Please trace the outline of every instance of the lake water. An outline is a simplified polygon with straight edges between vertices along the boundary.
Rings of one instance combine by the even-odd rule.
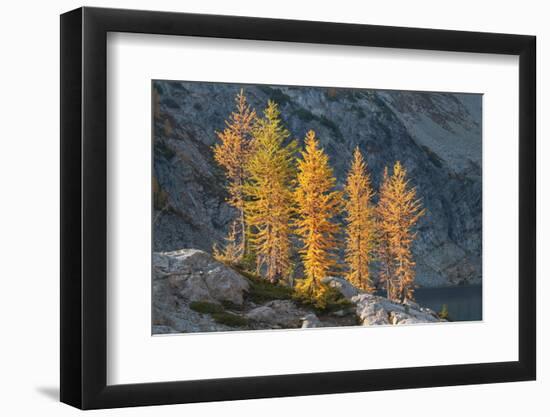
[[[419,288],[415,290],[414,295],[417,303],[422,306],[427,307],[439,313],[445,303],[449,313],[449,318],[453,321],[473,321],[482,319],[482,285],[476,285],[474,286],[464,286],[437,288]]]

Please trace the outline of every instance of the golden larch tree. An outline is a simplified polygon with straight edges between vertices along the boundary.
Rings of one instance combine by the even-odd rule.
[[[315,135],[314,131],[310,130],[305,136],[305,148],[302,152],[302,157],[298,162],[297,186],[295,192],[296,209],[298,214],[296,231],[303,244],[301,255],[305,277],[297,283],[295,291],[300,298],[311,300],[320,307],[324,307],[327,287],[320,281],[335,270],[336,262],[335,252],[337,245],[336,237],[338,230],[338,225],[333,218],[338,214],[341,205],[340,198],[342,194],[334,189],[336,182],[326,154],[319,146],[319,142]]]
[[[388,227],[383,227],[382,215],[382,206],[387,206],[389,199],[389,175],[387,165],[383,172],[383,176],[379,191],[379,201],[376,210],[377,236],[377,243],[375,253],[380,265],[379,272],[379,282],[386,286],[386,290],[387,298],[391,300],[395,298],[393,283],[392,279],[394,275],[393,266],[394,266],[389,244],[390,238]]]
[[[241,256],[241,249],[237,241],[237,226],[238,222],[236,219],[231,225],[230,229],[226,238],[225,239],[226,242],[223,248],[224,249],[220,249],[217,244],[213,244],[212,253],[213,257],[217,260],[229,264],[234,264],[240,260]]]
[[[297,146],[295,141],[288,141],[289,133],[282,124],[276,102],[269,101],[263,117],[258,119],[253,131],[254,150],[249,159],[247,165],[248,176],[245,186],[245,208],[246,220],[250,228],[251,240],[256,256],[256,270],[258,274],[263,274],[269,281],[274,282],[286,279],[289,275],[291,267],[291,228],[293,208],[293,200],[292,189],[295,173],[294,159]]]
[[[388,298],[402,302],[408,299],[413,300],[414,296],[415,264],[412,253],[412,246],[416,233],[413,229],[420,217],[426,213],[416,195],[416,189],[410,186],[406,170],[398,160],[394,165],[392,176],[388,175],[387,169],[385,170],[377,209],[379,220],[379,227],[382,241],[380,245],[382,269],[382,277],[386,280],[388,292]]]
[[[237,262],[241,260],[247,249],[247,243],[244,200],[244,184],[247,176],[246,169],[247,162],[252,152],[252,132],[256,117],[256,113],[248,104],[242,88],[235,98],[236,109],[225,122],[226,126],[222,132],[216,132],[219,142],[213,148],[215,161],[224,169],[228,184],[227,188],[229,196],[228,203],[237,210],[237,220],[232,224],[229,238],[234,240],[232,250],[232,262]]]
[[[367,166],[358,147],[354,150],[353,159],[347,178],[345,187],[346,201],[345,199],[346,221],[346,262],[348,266],[347,278],[350,283],[359,288],[368,292],[374,292],[374,287],[369,272],[369,268],[375,244],[375,224],[374,209],[371,201],[374,194],[372,189],[369,175],[367,171]]]

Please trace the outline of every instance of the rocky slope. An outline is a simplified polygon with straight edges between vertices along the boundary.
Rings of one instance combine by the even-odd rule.
[[[182,248],[196,248],[211,252],[212,244],[222,242],[234,213],[225,202],[223,174],[213,161],[211,147],[216,142],[215,130],[223,129],[224,121],[233,109],[235,95],[242,86],[249,101],[260,113],[270,98],[279,104],[284,122],[294,137],[302,140],[307,129],[314,129],[329,157],[341,188],[354,147],[358,145],[366,156],[374,184],[378,186],[385,165],[400,160],[408,170],[412,182],[427,209],[427,215],[420,221],[414,251],[417,263],[417,282],[424,286],[442,286],[481,282],[481,99],[479,95],[315,88],[237,85],[208,83],[155,81],[153,85],[154,105],[154,251],[170,251]]]
[[[357,325],[393,325],[437,322],[441,321],[433,311],[422,308],[413,303],[402,305],[391,302],[384,298],[362,293],[345,280],[337,277],[328,277],[325,282],[340,292],[341,298],[332,309],[320,312],[296,302],[285,288],[253,281],[214,259],[203,251],[193,249],[153,254],[153,288],[152,333],[157,334],[241,330],[331,327]]]

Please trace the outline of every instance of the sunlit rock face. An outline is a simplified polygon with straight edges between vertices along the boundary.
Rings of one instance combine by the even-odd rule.
[[[445,321],[438,317],[437,313],[427,308],[421,307],[415,303],[409,301],[403,304],[390,301],[386,298],[369,294],[359,294],[350,300],[356,305],[356,312],[361,324],[366,326],[379,325],[397,325],[427,323],[435,323]]]
[[[211,251],[213,243],[222,243],[235,212],[226,202],[223,173],[213,160],[212,146],[216,141],[215,131],[224,129],[224,121],[234,108],[234,97],[242,87],[251,105],[260,113],[270,98],[279,104],[282,118],[293,137],[302,142],[307,130],[314,129],[329,157],[340,188],[344,181],[354,148],[358,145],[365,156],[374,186],[379,186],[384,167],[398,160],[406,167],[412,183],[428,212],[419,222],[413,250],[417,264],[417,283],[425,287],[481,283],[482,182],[481,95],[468,94],[429,93],[321,88],[233,85],[229,84],[157,81],[153,83],[154,197],[154,251],[171,251],[187,247]]]
[[[154,252],[152,258],[152,334],[159,334],[227,331],[312,328],[324,327],[392,325],[444,322],[434,311],[410,301],[399,303],[390,301],[383,297],[365,293],[356,288],[340,277],[327,277],[325,283],[339,292],[347,302],[338,304],[338,308],[325,311],[317,311],[309,304],[302,303],[290,297],[286,299],[269,298],[255,299],[250,294],[253,290],[251,281],[232,268],[216,260],[206,252],[195,249],[182,249],[177,251],[165,252]]]

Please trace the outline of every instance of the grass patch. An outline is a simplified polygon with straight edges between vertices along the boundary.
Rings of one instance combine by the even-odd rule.
[[[246,270],[244,270],[234,266],[237,272],[249,279],[250,287],[246,297],[251,301],[258,304],[273,300],[284,300],[293,298],[293,289],[279,284],[274,284]]]
[[[223,307],[227,310],[234,310],[239,311],[243,309],[243,306],[238,305],[228,300],[222,300],[221,303]]]
[[[314,300],[306,298],[297,294],[294,295],[293,299],[304,306],[314,309],[317,314],[331,313],[336,311],[343,310],[353,307],[353,303],[348,300],[336,289],[326,285],[326,291],[322,299],[318,300]]]
[[[233,303],[226,301],[222,302],[223,306],[218,304],[202,301],[195,301],[190,304],[190,308],[197,312],[211,315],[215,322],[232,327],[243,327],[248,325],[248,320],[245,318],[235,314],[225,311],[224,307],[229,308],[236,307]]]
[[[225,312],[223,306],[213,303],[202,301],[195,301],[190,303],[190,308],[195,311],[200,313],[211,314],[220,314]]]
[[[297,296],[293,289],[287,286],[271,283],[263,278],[249,271],[242,269],[237,266],[232,266],[236,271],[247,278],[250,283],[250,288],[245,298],[257,304],[260,304],[274,300],[292,300],[305,306],[312,308],[319,313],[329,313],[350,308],[354,305],[347,299],[335,288],[328,287],[323,301],[311,300],[305,299]],[[239,310],[242,307],[227,305],[227,309]]]
[[[232,313],[224,312],[219,312],[217,313],[213,313],[212,316],[215,321],[220,324],[226,325],[232,327],[243,327],[248,325],[248,320],[245,318]]]
[[[279,300],[292,299],[293,292],[291,288],[276,284],[273,284],[260,278],[251,279],[251,284],[248,295],[248,298],[255,303],[261,303],[277,299]]]

